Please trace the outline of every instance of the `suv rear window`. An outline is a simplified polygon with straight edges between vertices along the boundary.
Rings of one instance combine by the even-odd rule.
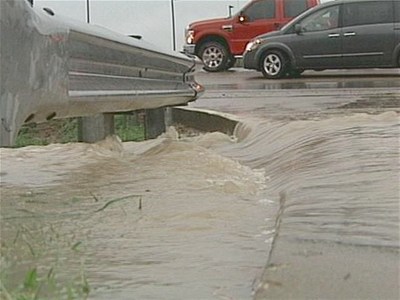
[[[307,10],[308,6],[307,5],[307,0],[284,0],[284,16],[288,18],[292,18]]]
[[[393,2],[389,1],[379,0],[381,1],[369,2],[365,2],[344,4],[343,23],[344,26],[352,26],[373,24],[392,23],[393,21]]]
[[[400,1],[396,1],[394,2],[395,8],[394,6],[395,10],[395,21],[396,23],[400,23]]]

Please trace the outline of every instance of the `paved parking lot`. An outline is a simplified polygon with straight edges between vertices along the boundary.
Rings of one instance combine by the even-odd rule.
[[[260,73],[236,68],[231,71],[219,73],[208,73],[201,70],[196,77],[198,82],[204,85],[206,89],[205,94],[190,105],[190,107],[214,110],[226,113],[230,113],[241,116],[246,116],[250,115],[254,117],[283,119],[288,118],[302,119],[320,117],[327,114],[333,114],[355,112],[377,113],[389,110],[400,111],[400,69],[379,70],[375,69],[367,70],[348,70],[315,72],[307,70],[302,77],[294,79],[270,80],[264,79]]]

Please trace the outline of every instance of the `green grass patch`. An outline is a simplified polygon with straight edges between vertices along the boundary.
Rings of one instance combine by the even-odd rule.
[[[0,247],[0,300],[79,300],[88,298],[90,291],[90,286],[84,270],[84,242],[81,240],[76,240],[72,235],[62,234],[55,228],[51,225],[42,227],[43,225],[18,225],[12,227],[11,231],[5,234],[9,236],[15,230],[15,237],[2,240]],[[70,267],[72,263],[75,267]]]
[[[35,123],[24,125],[19,132],[14,147],[22,147],[32,145],[47,145],[57,143],[61,143],[78,142],[78,118],[69,118],[71,119],[54,120],[44,123],[39,124]],[[137,113],[131,114],[120,114],[114,116],[115,134],[119,136],[122,141],[142,141],[145,137],[145,133],[143,121],[141,115]]]

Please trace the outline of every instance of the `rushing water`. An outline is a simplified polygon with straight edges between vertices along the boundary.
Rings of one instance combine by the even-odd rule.
[[[264,199],[262,193],[265,183],[263,170],[253,170],[219,154],[209,147],[235,143],[230,138],[221,134],[208,134],[191,140],[178,140],[173,132],[169,135],[150,142],[121,144],[116,140],[110,139],[97,145],[76,144],[29,147],[22,149],[2,149],[2,239],[6,248],[16,244],[21,248],[20,260],[15,269],[35,259],[30,252],[44,252],[39,259],[41,265],[62,265],[59,272],[79,275],[80,262],[77,258],[81,259],[92,289],[90,296],[95,299],[193,299],[222,299],[235,296],[241,299],[250,297],[253,279],[260,273],[267,258],[267,249],[270,236],[266,231],[268,216],[274,217],[268,210],[270,203]],[[50,232],[54,239],[47,245],[41,242]],[[80,253],[67,251],[80,241]],[[26,235],[33,250],[29,252]],[[26,234],[17,236],[18,231]]]
[[[284,192],[286,201],[283,224],[284,228],[283,233],[300,239],[330,241],[360,245],[399,247],[399,177],[400,172],[399,157],[400,126],[398,116],[394,111],[377,115],[360,114],[317,121],[296,121],[289,123],[268,123],[261,125],[239,144],[235,150],[229,149],[226,154],[254,168],[262,168],[267,174],[267,195],[276,195]]]
[[[400,125],[398,112],[387,112],[380,114],[335,115],[317,120],[245,120],[238,126],[234,138],[216,132],[193,137],[181,137],[171,128],[167,134],[155,140],[138,143],[121,143],[116,139],[109,139],[94,145],[82,144],[54,145],[16,149],[1,149],[1,232],[3,267],[8,273],[9,284],[34,265],[44,274],[55,268],[59,277],[68,282],[84,271],[91,288],[90,299],[250,299],[255,278],[259,277],[268,258],[280,196],[285,195],[284,212],[281,234],[305,240],[330,241],[349,244],[399,248],[399,149]]]

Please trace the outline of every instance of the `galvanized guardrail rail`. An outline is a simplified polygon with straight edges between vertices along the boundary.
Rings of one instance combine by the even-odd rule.
[[[100,27],[70,20],[54,14],[51,10],[40,10],[31,6],[27,0],[0,0],[0,7],[0,128],[0,146],[11,146],[14,142],[18,132],[23,124],[31,122],[43,122],[55,118],[90,116],[98,114],[123,112],[164,107],[185,104],[196,99],[203,90],[202,86],[195,82],[194,76],[198,62],[179,53],[159,50],[144,41],[112,32]]]

